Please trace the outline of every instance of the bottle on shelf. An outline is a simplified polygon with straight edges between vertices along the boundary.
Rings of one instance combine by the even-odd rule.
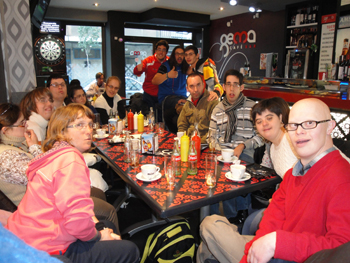
[[[128,130],[132,132],[134,129],[133,125],[134,123],[134,118],[133,120],[134,115],[131,111],[131,108],[128,114],[127,113],[128,121]]]
[[[308,10],[306,7],[304,10],[304,24],[308,24],[309,23],[308,18]]]
[[[300,12],[300,25],[303,25],[304,23],[304,9],[301,9]]]
[[[291,20],[291,26],[295,26],[296,16],[297,15],[292,15]]]
[[[339,59],[338,74],[338,80],[342,80],[343,78],[343,76],[345,60],[343,55],[341,55]]]
[[[174,139],[174,143],[172,155],[172,159],[173,165],[175,172],[176,175],[180,175],[181,173],[181,156],[179,148],[179,140],[177,137]]]
[[[308,23],[312,23],[312,9],[310,6],[308,9]]]
[[[189,143],[189,138],[186,134],[186,132],[184,132],[184,134],[181,138],[181,161],[183,162],[187,162],[188,160]]]
[[[197,153],[195,145],[195,141],[191,141],[190,144],[188,155],[188,163],[187,174],[197,174],[197,162],[198,160]]]
[[[137,128],[139,133],[143,133],[144,131],[144,114],[143,116],[142,111],[140,111],[139,115],[138,113],[137,121],[138,123]]]
[[[349,80],[348,75],[348,71],[350,60],[349,62],[350,57],[349,54],[347,54],[345,60],[344,66],[343,79],[341,80],[346,81],[348,81]]]
[[[347,55],[349,47],[349,39],[347,38],[345,38],[343,42],[343,44],[342,55],[345,56]]]
[[[317,23],[318,21],[318,8],[320,7],[316,6],[314,8],[313,19],[314,23]]]

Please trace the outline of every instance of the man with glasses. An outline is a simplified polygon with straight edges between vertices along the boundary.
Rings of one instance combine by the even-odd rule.
[[[219,99],[222,95],[224,91],[222,87],[219,82],[216,69],[215,63],[209,58],[205,58],[199,59],[198,48],[193,45],[185,47],[185,60],[189,66],[187,74],[190,74],[194,72],[200,73],[205,84],[205,88],[210,92],[210,96],[208,98],[209,101]]]
[[[287,171],[279,188],[275,193],[270,204],[266,210],[255,236],[241,236],[234,227],[218,221],[219,217],[215,216],[209,217],[202,222],[201,231],[203,242],[197,255],[197,262],[204,262],[205,259],[212,258],[220,262],[235,262],[241,260],[241,262],[303,262],[316,252],[326,249],[332,249],[350,241],[350,203],[346,200],[350,200],[350,178],[349,173],[350,165],[333,145],[331,134],[336,124],[331,118],[330,110],[327,105],[318,99],[312,98],[301,100],[294,104],[290,112],[289,121],[285,126],[295,150],[301,158],[294,167]],[[220,233],[225,233],[226,238],[221,238]],[[215,244],[211,241],[215,235]]]
[[[65,105],[64,101],[67,96],[67,87],[66,83],[64,79],[61,75],[55,74],[49,77],[47,81],[47,88],[52,92],[54,110]]]
[[[145,72],[145,80],[143,84],[143,91],[144,89],[143,97],[143,101],[147,102],[148,106],[155,108],[158,103],[158,85],[152,84],[152,80],[159,68],[162,63],[168,59],[166,55],[168,51],[169,46],[166,40],[161,40],[156,43],[155,50],[155,54],[146,58],[139,64],[135,67],[133,72],[136,76],[140,77]]]
[[[245,97],[242,92],[244,90],[243,79],[243,75],[237,70],[231,69],[225,72],[223,86],[225,93],[225,97],[214,109],[211,118],[209,130],[213,131],[217,138],[217,148],[222,149],[229,148],[234,149],[234,155],[245,161],[252,163],[254,162],[254,149],[263,145],[264,143],[262,138],[256,134],[253,123],[250,116],[251,110],[255,102]],[[248,215],[248,209],[251,202],[250,195],[245,196],[239,196],[229,200],[223,201],[223,207],[224,213],[230,222],[242,228],[244,222]],[[211,214],[220,214],[219,207],[219,203],[210,206]]]
[[[104,81],[104,75],[102,72],[98,72],[95,77],[96,79],[97,80],[92,83],[91,83],[89,87],[86,91],[87,98],[92,97],[96,94],[98,96],[99,96],[105,91],[105,87],[106,83]]]

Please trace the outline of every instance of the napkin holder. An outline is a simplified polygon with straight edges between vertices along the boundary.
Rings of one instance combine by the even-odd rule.
[[[159,138],[157,133],[143,133],[141,136],[142,153],[149,154],[156,154],[159,148],[158,139]]]

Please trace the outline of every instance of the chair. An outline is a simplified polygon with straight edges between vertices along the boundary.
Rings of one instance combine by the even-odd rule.
[[[346,141],[338,138],[334,138],[333,140],[333,144],[348,157],[350,158],[350,141]]]

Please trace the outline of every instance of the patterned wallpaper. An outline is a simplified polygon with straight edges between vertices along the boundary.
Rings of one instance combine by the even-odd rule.
[[[32,90],[36,85],[36,79],[33,58],[32,38],[29,5],[29,0],[0,0],[0,26],[2,54],[5,70],[5,75],[6,87],[11,100],[17,93],[22,94],[27,91]]]

